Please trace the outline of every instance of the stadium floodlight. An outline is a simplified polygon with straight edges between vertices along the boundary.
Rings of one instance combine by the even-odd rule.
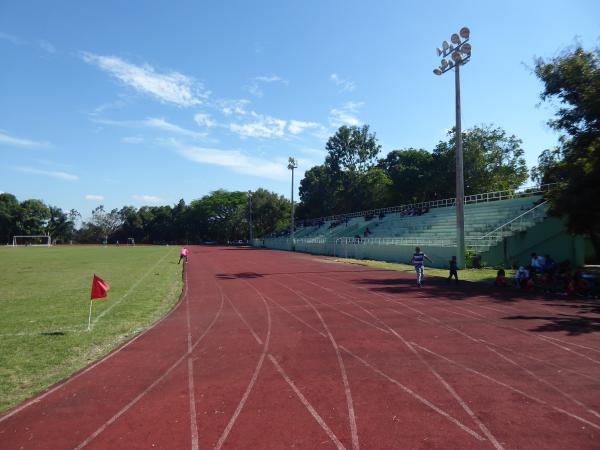
[[[294,209],[294,171],[298,166],[297,160],[292,157],[288,157],[288,164],[287,168],[292,171],[291,190],[291,231],[290,235],[291,239],[291,250],[295,252],[294,235],[294,216],[295,218]]]
[[[447,41],[443,41],[441,53],[439,48],[437,49],[438,57],[442,56],[440,67],[433,70],[434,74],[441,75],[454,68],[455,74],[455,101],[456,123],[455,129],[456,145],[456,213],[457,235],[457,263],[460,268],[464,268],[465,264],[464,229],[464,184],[463,161],[463,151],[461,121],[460,86],[460,66],[466,64],[470,59],[472,50],[470,43],[466,42],[470,39],[470,30],[466,27],[462,27],[458,34],[452,34],[450,40],[453,45],[450,45]],[[445,60],[449,55],[452,60]]]

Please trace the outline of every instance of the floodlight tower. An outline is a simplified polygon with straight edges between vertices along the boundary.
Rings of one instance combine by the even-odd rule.
[[[291,239],[291,243],[292,251],[296,250],[295,249],[294,240],[294,215],[295,217],[294,210],[294,169],[298,167],[297,160],[292,157],[288,157],[288,164],[287,168],[292,171],[291,188],[291,234],[290,232]]]
[[[455,137],[456,143],[456,213],[457,235],[457,259],[458,267],[465,268],[464,218],[464,189],[463,156],[461,120],[460,85],[460,66],[465,64],[469,61],[471,56],[470,31],[468,27],[462,27],[458,34],[454,33],[451,37],[451,44],[443,40],[442,47],[437,49],[437,55],[442,57],[440,66],[433,71],[435,75],[440,75],[454,68],[455,72],[455,93],[456,115]],[[450,62],[446,59],[450,54],[451,56]]]
[[[248,212],[249,233],[249,244],[252,245],[253,238],[253,234],[252,213],[252,191],[248,189],[249,214]]]

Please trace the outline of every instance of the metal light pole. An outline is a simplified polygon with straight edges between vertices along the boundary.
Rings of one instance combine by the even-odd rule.
[[[460,269],[465,267],[464,211],[464,188],[463,155],[461,119],[460,84],[460,66],[465,64],[470,60],[471,54],[471,46],[469,42],[470,32],[468,27],[463,27],[458,34],[454,33],[451,37],[451,44],[443,40],[442,49],[437,48],[437,55],[443,57],[440,66],[433,71],[435,75],[440,75],[454,68],[455,70],[455,93],[456,115],[455,135],[456,145],[456,201],[457,249],[457,264]],[[445,59],[451,54],[451,62]]]
[[[253,238],[253,234],[252,213],[252,191],[250,190],[248,191],[249,211],[249,215],[248,219],[249,227],[249,244],[252,245]]]
[[[292,251],[295,251],[294,238],[294,215],[295,217],[294,210],[294,169],[298,167],[297,161],[292,157],[288,157],[288,169],[292,171],[291,190],[291,234],[290,232],[291,239],[291,243]]]

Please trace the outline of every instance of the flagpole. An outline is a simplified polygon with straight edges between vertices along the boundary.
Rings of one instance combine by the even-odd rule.
[[[88,329],[86,330],[90,331],[91,327],[91,322],[92,306],[93,300],[90,300],[89,316],[88,321]]]

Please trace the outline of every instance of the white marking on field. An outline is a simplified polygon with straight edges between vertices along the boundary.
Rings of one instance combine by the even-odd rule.
[[[485,425],[458,394],[455,390],[423,357],[405,338],[373,313],[364,308],[358,303],[348,299],[348,296],[338,293],[331,289],[307,280],[303,280],[337,296],[341,298],[346,298],[348,302],[358,307],[376,320],[376,321],[384,326],[408,348],[428,369],[432,373],[463,409],[473,420],[492,443],[497,450],[501,450],[503,447]]]
[[[547,385],[554,390],[584,409],[589,413],[596,416],[596,417],[600,418],[600,414],[594,410],[588,407],[584,404],[569,394],[565,392],[553,384],[546,380],[538,376],[528,369],[520,364],[499,352],[488,346],[486,348],[490,351],[496,354],[501,358],[519,368],[523,370],[539,382],[543,383]]]
[[[131,345],[140,338],[153,329],[173,314],[177,308],[173,308],[167,315],[123,345],[103,358],[67,379],[40,395],[18,407],[0,418],[0,423],[34,404],[38,403],[46,397],[60,389],[64,388],[66,385],[92,370],[96,367],[117,354]]]
[[[190,413],[190,424],[191,434],[192,450],[198,450],[199,446],[198,441],[198,436],[197,419],[195,401],[193,375],[193,363],[192,358],[188,357],[188,389],[189,393]]]
[[[494,383],[504,387],[536,402],[549,407],[556,411],[566,415],[584,423],[596,429],[600,430],[600,426],[581,417],[543,400],[533,396],[521,390],[510,385],[460,363],[417,344],[414,342],[410,343],[421,349],[450,363],[462,368],[467,371],[480,376]]]
[[[248,329],[260,346],[261,345],[264,344],[263,343],[259,336],[258,336],[250,325],[234,305],[230,298],[225,294],[225,297],[228,301],[235,312]]]
[[[351,432],[353,450],[359,450],[359,442],[357,430],[356,420],[351,391],[344,363],[340,353],[339,348],[327,324],[320,313],[308,299],[301,293],[277,281],[273,280],[274,281],[304,300],[312,309],[318,317],[322,324],[335,352],[339,367],[344,388],[349,416],[349,421]]]
[[[271,314],[270,309],[264,297],[253,285],[248,282],[244,282],[247,284],[253,289],[255,290],[264,303],[267,315],[267,333],[263,347],[263,350],[249,383],[235,411],[215,446],[215,450],[221,449],[242,410],[256,382],[264,361],[269,346],[271,334]],[[220,285],[219,288],[221,290]]]
[[[346,449],[344,447],[337,437],[310,403],[296,386],[276,360],[270,353],[268,356],[271,361],[277,370],[292,389],[302,403],[317,422],[335,444],[338,449]]]
[[[105,315],[109,312],[123,300],[140,285],[140,284],[162,261],[172,252],[167,251],[147,272],[132,285],[122,297],[114,302],[108,307],[95,317],[92,321],[92,329],[98,321]]]
[[[390,381],[402,389],[406,393],[449,420],[456,425],[480,441],[484,441],[486,439],[456,419],[446,412],[398,381],[383,372],[372,365],[363,360],[359,357],[343,346],[339,346],[341,350],[356,358],[367,367]],[[301,323],[316,332],[324,338],[327,338],[326,334],[320,331],[310,324],[272,299],[273,298],[265,297],[270,301]]]
[[[86,446],[109,426],[123,415],[157,385],[162,381],[187,357],[192,353],[188,350],[171,366],[158,378],[149,386],[140,393],[124,407],[107,421],[93,433],[74,449],[78,450]],[[212,321],[203,333],[192,346],[192,350],[197,346],[212,328],[221,314],[223,308],[224,300],[223,296],[221,296],[221,300],[220,307]]]

